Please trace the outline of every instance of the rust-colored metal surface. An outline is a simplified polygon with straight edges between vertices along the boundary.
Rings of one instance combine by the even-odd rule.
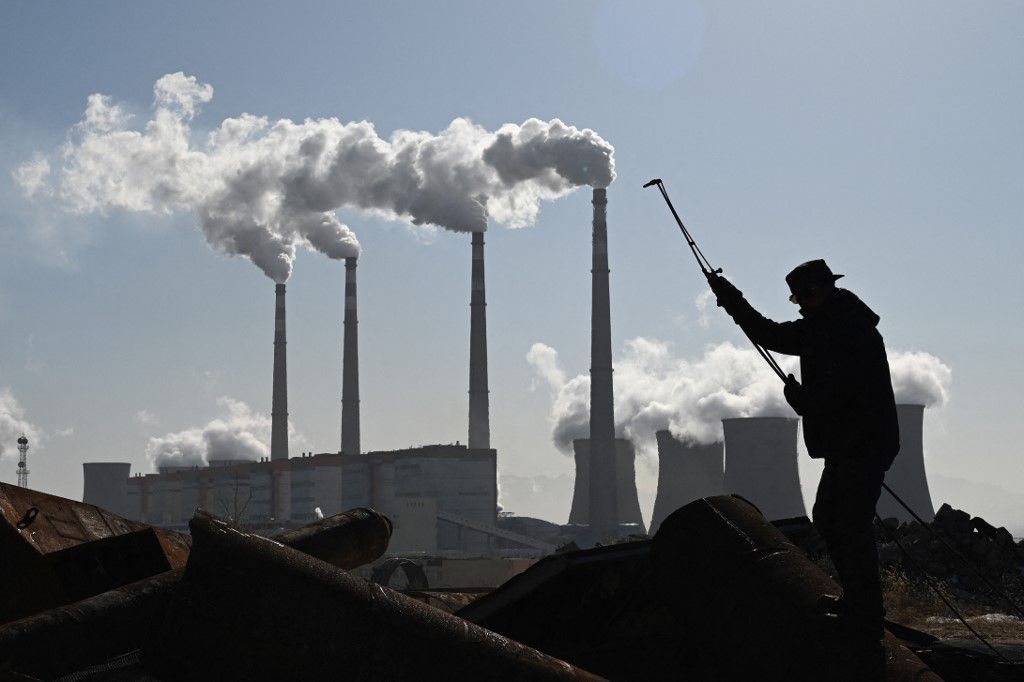
[[[392,524],[386,516],[369,508],[355,508],[277,535],[273,539],[299,551],[342,568],[351,569],[371,562],[383,555],[387,548],[392,531]]]
[[[54,679],[139,648],[152,636],[169,604],[182,572],[178,570],[168,572],[100,594],[78,602],[45,611],[0,627],[0,670],[12,670],[41,679]]]
[[[95,506],[7,484],[0,484],[0,589],[0,624],[59,605],[75,601],[175,568],[183,568],[191,545],[189,536],[127,520]]]
[[[197,516],[190,523],[194,545],[183,580],[158,634],[143,652],[143,659],[151,673],[164,680],[225,679],[382,680],[417,679],[572,680],[600,680],[589,673],[383,587],[370,584],[336,568],[280,544],[239,531],[213,518]]]
[[[175,570],[113,589],[72,604],[51,609],[0,627],[0,671],[6,665],[12,669],[46,679],[62,676],[146,645],[162,619],[180,581],[181,570]],[[312,556],[350,569],[374,561],[386,548],[391,526],[387,518],[372,510],[355,509],[275,537],[274,541],[299,544]],[[190,542],[182,546],[175,543],[171,548],[187,557]],[[200,518],[216,521],[216,517],[199,511]],[[169,541],[176,542],[178,534],[168,534]]]

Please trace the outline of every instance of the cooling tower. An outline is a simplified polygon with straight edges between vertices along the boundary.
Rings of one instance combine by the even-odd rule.
[[[756,505],[767,519],[774,520],[806,515],[798,474],[797,453],[797,435],[798,419],[785,417],[723,418],[725,449],[724,493],[740,495]]]
[[[358,335],[356,274],[357,258],[345,258],[346,267],[343,354],[342,398],[341,435],[341,452],[346,455],[360,455],[359,373],[358,360]]]
[[[84,488],[82,501],[87,504],[91,504],[111,512],[117,515],[127,517],[129,513],[128,504],[128,482],[131,467],[131,463],[105,463],[83,463]]]
[[[288,460],[288,423],[287,388],[285,306],[285,284],[278,283],[276,289],[274,352],[272,402],[272,425],[270,455],[272,460]]]
[[[615,506],[618,511],[617,527],[623,524],[636,524],[641,533],[645,528],[640,510],[635,479],[635,453],[632,443],[626,439],[616,439],[615,443],[617,492]],[[591,467],[592,455],[590,439],[574,439],[573,443],[576,468],[576,474],[572,504],[568,523],[578,525],[589,525]]]
[[[484,232],[473,232],[472,237],[471,311],[470,365],[469,396],[468,443],[469,448],[490,449],[486,314],[484,255]]]
[[[722,495],[723,491],[723,443],[702,444],[678,441],[667,429],[656,433],[659,461],[659,473],[656,499],[652,516],[650,533],[656,533],[663,520],[674,511],[694,500],[705,497]]]
[[[598,534],[604,534],[614,530],[619,519],[616,474],[617,464],[614,425],[609,279],[606,214],[606,189],[596,187],[593,191],[592,252],[592,292],[590,441],[589,473],[588,518],[593,531]]]
[[[926,475],[923,450],[923,418],[924,406],[912,404],[897,404],[897,410],[901,448],[885,477],[886,484],[897,494],[926,522],[934,521],[934,510]],[[883,489],[877,507],[877,512],[884,519],[894,517],[901,521],[911,521],[915,519]]]

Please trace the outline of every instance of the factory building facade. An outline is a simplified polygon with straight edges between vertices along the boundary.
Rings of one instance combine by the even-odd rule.
[[[493,543],[497,508],[496,451],[492,449],[472,449],[459,444],[422,446],[403,450],[372,452],[351,456],[336,453],[306,454],[286,460],[240,461],[212,461],[208,467],[166,467],[154,474],[124,477],[125,467],[85,467],[86,491],[103,491],[102,500],[93,495],[89,502],[105,508],[120,501],[126,517],[162,527],[184,529],[197,508],[231,519],[240,526],[270,532],[302,525],[353,507],[368,506],[388,515],[395,525],[391,548],[392,552],[440,552],[488,553]]]

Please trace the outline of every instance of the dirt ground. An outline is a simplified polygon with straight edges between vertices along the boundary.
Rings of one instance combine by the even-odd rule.
[[[941,639],[968,639],[974,637],[928,585],[922,580],[914,580],[902,573],[889,571],[882,574],[885,604],[888,619],[933,635]],[[991,641],[1012,644],[1024,644],[1024,621],[1007,605],[993,601],[986,603],[966,600],[958,597],[936,580],[943,593],[961,613],[977,632]]]

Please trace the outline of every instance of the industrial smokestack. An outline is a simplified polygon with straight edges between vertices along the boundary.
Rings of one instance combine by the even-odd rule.
[[[725,445],[725,493],[740,495],[758,507],[767,519],[776,520],[806,515],[799,479],[797,457],[797,435],[798,419],[783,417],[723,418]]]
[[[469,448],[490,449],[486,316],[484,253],[484,232],[472,232],[471,315],[470,366],[469,395],[469,421],[468,444]]]
[[[356,276],[357,258],[345,258],[346,277],[345,282],[345,300],[344,323],[342,393],[341,452],[346,455],[360,455],[360,426],[359,403],[357,298]]]
[[[272,460],[288,460],[288,422],[287,389],[285,305],[285,284],[279,282],[276,286],[276,298],[272,406],[272,423],[270,455]]]
[[[679,441],[667,429],[656,432],[659,461],[659,474],[656,498],[650,528],[650,534],[656,533],[663,520],[677,509],[697,499],[721,495],[723,491],[723,442],[707,444]]]
[[[923,420],[924,404],[897,404],[897,411],[901,446],[899,453],[885,476],[885,482],[926,522],[934,521],[934,510],[926,475],[923,450]],[[896,502],[888,492],[883,491],[877,505],[877,512],[883,519],[896,518],[902,522],[915,520],[903,507]]]
[[[592,530],[599,534],[611,533],[617,526],[618,516],[614,420],[609,280],[606,213],[606,188],[594,188],[593,193],[592,254],[592,303],[590,424],[589,519]]]

